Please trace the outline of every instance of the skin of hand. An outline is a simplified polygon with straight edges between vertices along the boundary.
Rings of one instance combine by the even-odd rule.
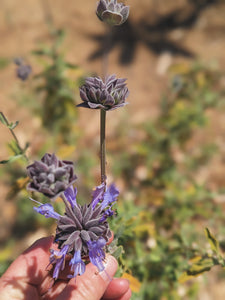
[[[106,255],[105,264],[105,270],[99,273],[94,265],[90,263],[86,266],[86,272],[81,276],[77,276],[77,278],[68,279],[67,276],[70,271],[68,264],[66,263],[65,268],[61,273],[59,278],[54,282],[51,276],[52,267],[49,263],[49,249],[52,248],[56,249],[56,245],[53,242],[53,237],[49,237],[38,240],[14,261],[0,279],[0,300],[70,300],[74,299],[79,300],[105,300],[109,299],[114,300],[129,300],[131,296],[131,291],[129,287],[129,283],[126,279],[118,278],[113,278],[116,272],[118,265],[116,259],[110,255]]]

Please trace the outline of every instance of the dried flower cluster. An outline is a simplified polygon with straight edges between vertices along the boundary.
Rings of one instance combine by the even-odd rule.
[[[127,104],[125,101],[129,94],[129,92],[125,82],[127,79],[119,78],[117,79],[115,75],[110,75],[106,79],[104,83],[101,78],[97,77],[90,77],[86,78],[85,84],[80,88],[80,95],[83,102],[77,106],[80,107],[85,107],[93,109],[113,110],[119,107],[121,107]]]
[[[28,176],[32,179],[28,186],[28,190],[40,192],[46,196],[53,199],[57,197],[60,193],[64,191],[72,184],[73,184],[77,177],[74,173],[73,168],[73,163],[69,161],[60,160],[53,154],[49,154],[47,153],[42,157],[41,161],[36,161],[32,164],[27,167]]]
[[[97,7],[96,13],[99,19],[104,22],[112,26],[116,25],[120,25],[124,23],[127,19],[129,15],[129,6],[126,6],[122,3],[118,3],[117,0],[100,0]]]

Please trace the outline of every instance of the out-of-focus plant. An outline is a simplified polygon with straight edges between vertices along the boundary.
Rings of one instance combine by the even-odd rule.
[[[76,146],[70,145],[71,139],[71,128],[73,132],[73,142],[77,141],[81,131],[76,130],[77,122],[77,112],[75,98],[75,90],[78,86],[82,80],[82,71],[76,66],[66,61],[60,47],[61,47],[64,37],[64,31],[51,28],[51,41],[50,45],[42,46],[33,52],[38,61],[38,65],[32,65],[33,73],[26,82],[20,82],[24,88],[18,91],[16,97],[18,103],[26,106],[32,116],[36,116],[41,119],[42,126],[40,129],[43,137],[38,149],[33,148],[30,154],[37,153],[41,155],[47,147],[54,147],[57,143],[57,153],[63,152],[62,157],[67,158],[73,154]],[[8,188],[8,192],[6,201],[13,201],[15,205],[16,214],[12,222],[11,231],[11,240],[15,242],[41,226],[45,228],[48,232],[51,227],[52,220],[41,219],[39,215],[34,215],[27,202],[27,196],[26,187],[28,180],[25,170],[25,166],[28,160],[26,155],[29,143],[22,147],[15,133],[15,129],[19,122],[9,122],[3,113],[0,114],[0,122],[9,129],[13,137],[12,141],[8,145],[11,156],[8,158],[2,157],[0,174],[5,186]],[[23,77],[20,79],[26,79],[28,68],[17,70],[22,66],[28,66],[23,58],[18,58],[13,61],[18,65],[16,73]],[[87,164],[83,168],[87,174],[91,167]],[[50,138],[45,138],[46,130],[51,132]],[[3,59],[1,65],[7,66]],[[42,196],[36,200],[43,201]],[[7,246],[8,242],[2,241]],[[11,250],[8,255],[13,255]],[[82,158],[83,153],[79,154]],[[6,268],[9,265],[5,263]],[[10,258],[6,260],[10,262]],[[1,270],[4,271],[5,267]]]
[[[38,106],[36,106],[36,111],[41,118],[43,126],[52,133],[55,137],[57,136],[61,142],[69,144],[71,141],[71,124],[74,125],[77,119],[77,110],[75,109],[74,83],[69,79],[68,72],[72,70],[77,70],[79,67],[64,60],[64,56],[60,50],[60,47],[63,41],[65,35],[63,30],[55,30],[52,34],[53,43],[49,46],[44,46],[39,49],[33,51],[33,53],[37,58],[40,65],[43,64],[43,70],[38,74],[34,76],[34,93],[36,94]],[[79,85],[79,81],[75,83],[75,84]]]
[[[18,139],[14,131],[14,130],[17,126],[19,123],[19,121],[13,122],[9,122],[7,118],[3,112],[0,112],[0,122],[9,129],[10,132],[13,138],[13,139],[8,145],[13,155],[9,158],[5,160],[0,161],[0,164],[3,164],[14,161],[21,158],[25,159],[28,163],[28,159],[26,155],[26,151],[29,146],[29,144],[27,143],[24,148],[22,148]]]
[[[112,151],[120,163],[114,165],[114,171],[117,176],[122,176],[125,184],[134,199],[130,204],[129,212],[133,211],[133,215],[130,219],[131,229],[129,233],[125,231],[118,237],[126,252],[124,265],[128,267],[127,271],[142,283],[140,292],[134,295],[134,299],[180,299],[185,296],[189,299],[196,299],[198,288],[197,282],[187,286],[178,281],[185,274],[190,274],[194,277],[202,273],[218,263],[219,259],[211,258],[209,263],[205,249],[206,241],[202,237],[203,227],[208,226],[216,228],[219,233],[223,232],[223,214],[220,207],[216,205],[214,200],[219,191],[211,191],[207,185],[198,183],[196,176],[199,167],[208,163],[211,157],[216,151],[216,146],[212,143],[205,142],[198,145],[194,137],[200,127],[205,128],[208,122],[207,113],[209,109],[221,108],[221,102],[225,92],[219,85],[222,74],[214,70],[198,65],[190,66],[180,65],[172,68],[174,75],[167,94],[162,100],[159,116],[155,121],[149,120],[137,128],[126,126],[127,130],[119,131],[122,135],[115,140],[121,140],[122,148],[124,135],[134,136],[129,149]],[[199,272],[192,273],[189,263],[198,258],[202,268],[199,267]],[[145,206],[145,210],[138,214],[136,204]],[[122,219],[128,210],[122,207]]]

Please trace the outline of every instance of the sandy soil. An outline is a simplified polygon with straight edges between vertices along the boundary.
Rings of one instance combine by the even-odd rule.
[[[167,70],[172,63],[183,61],[190,61],[197,59],[206,64],[210,61],[216,61],[223,71],[225,67],[225,58],[224,54],[225,44],[225,3],[221,1],[197,1],[203,3],[209,3],[197,8],[191,1],[179,0],[129,0],[125,2],[131,6],[130,21],[112,33],[112,48],[109,59],[109,73],[115,73],[120,77],[127,77],[130,94],[127,110],[132,122],[138,123],[149,118],[156,118],[159,100],[168,83]],[[49,17],[57,27],[65,29],[67,33],[64,48],[67,59],[73,63],[77,64],[87,72],[102,74],[101,57],[97,55],[101,48],[100,41],[105,31],[103,24],[94,15],[96,4],[96,0],[51,0],[47,1],[41,0],[2,0],[0,15],[0,35],[1,39],[0,56],[12,59],[18,56],[26,57],[33,65],[34,74],[38,69],[38,65],[29,54],[40,43],[49,42],[49,35],[46,21]],[[22,143],[34,139],[34,132],[38,131],[39,124],[33,120],[26,109],[17,104],[16,95],[21,88],[21,83],[15,79],[15,66],[12,64],[0,72],[0,111],[4,111],[10,120],[20,120],[20,125],[17,129],[17,134]],[[225,125],[222,115],[211,115],[212,125],[209,130],[210,138],[216,138],[222,150],[225,143],[224,131]],[[98,132],[97,117],[88,111],[79,120],[81,126],[86,125],[87,136],[93,136]],[[206,179],[215,178],[220,182],[224,176],[224,160],[216,159],[212,168],[206,175]],[[4,143],[10,139],[8,131],[0,125],[1,134],[0,147],[0,160],[8,154]],[[207,296],[202,296],[198,299],[224,299],[223,296],[215,294],[218,289],[217,284],[213,283],[214,288],[207,292]],[[116,123],[116,119],[121,116],[122,112],[116,112],[108,117],[112,128]],[[0,219],[8,219],[15,213],[12,207],[8,207]],[[4,204],[3,198],[0,203]]]

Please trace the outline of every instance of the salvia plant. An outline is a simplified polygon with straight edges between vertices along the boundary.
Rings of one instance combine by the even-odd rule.
[[[104,73],[105,77],[103,80],[99,77],[88,77],[80,88],[80,95],[83,102],[77,106],[85,107],[96,110],[100,109],[100,148],[101,184],[94,188],[90,203],[82,205],[77,201],[77,188],[73,186],[77,178],[74,172],[73,162],[59,159],[55,154],[46,153],[40,161],[36,161],[27,167],[27,172],[30,179],[27,189],[33,192],[39,192],[48,198],[53,201],[60,196],[65,205],[65,213],[61,214],[55,211],[52,203],[47,203],[43,204],[31,198],[37,204],[34,208],[34,210],[47,218],[52,218],[56,220],[57,226],[54,242],[59,246],[57,250],[50,249],[50,256],[49,260],[50,264],[54,265],[53,278],[57,279],[60,272],[64,269],[66,255],[70,257],[69,263],[72,275],[68,275],[68,277],[74,277],[81,275],[85,272],[85,265],[87,261],[92,262],[100,271],[104,271],[104,262],[106,250],[112,234],[109,227],[108,218],[115,215],[115,210],[113,207],[118,198],[119,192],[114,184],[108,185],[107,180],[106,171],[105,138],[106,112],[123,106],[127,104],[126,99],[129,93],[125,82],[126,79],[118,78],[114,75],[108,76]],[[107,14],[102,13],[102,17],[105,21],[105,16],[112,13],[121,14],[124,20],[119,23],[123,23],[128,16],[129,9],[116,1],[100,1],[97,7],[97,16],[100,10],[106,8]]]

